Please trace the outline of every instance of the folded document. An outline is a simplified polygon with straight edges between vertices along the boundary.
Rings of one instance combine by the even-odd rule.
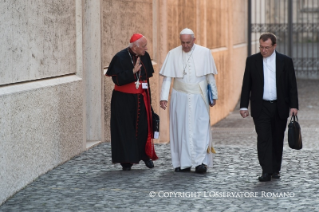
[[[208,84],[207,87],[208,101],[210,105],[213,104],[213,96],[212,89],[210,84]]]

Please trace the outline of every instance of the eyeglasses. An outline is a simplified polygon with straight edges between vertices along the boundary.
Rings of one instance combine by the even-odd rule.
[[[264,47],[260,46],[259,49],[261,50],[266,49],[264,50],[268,50],[274,46],[268,46]]]

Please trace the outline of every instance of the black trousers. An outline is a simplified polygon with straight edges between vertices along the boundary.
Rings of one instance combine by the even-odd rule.
[[[279,172],[281,168],[283,148],[284,135],[287,123],[287,119],[280,119],[277,108],[277,104],[264,101],[262,110],[261,114],[257,117],[253,118],[255,126],[255,129],[257,133],[257,143],[258,159],[264,173],[270,173]]]

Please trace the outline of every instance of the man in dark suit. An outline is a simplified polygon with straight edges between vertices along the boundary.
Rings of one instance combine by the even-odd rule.
[[[297,115],[298,111],[298,99],[296,78],[292,59],[275,51],[276,47],[276,36],[271,33],[265,33],[260,36],[259,42],[260,44],[260,53],[249,56],[246,61],[246,66],[243,80],[240,107],[240,113],[243,118],[249,116],[248,106],[250,99],[251,105],[251,114],[255,125],[255,129],[257,133],[257,149],[259,162],[262,168],[262,174],[258,179],[262,182],[280,178],[280,173],[282,158],[284,134],[287,123],[287,118],[292,114]]]

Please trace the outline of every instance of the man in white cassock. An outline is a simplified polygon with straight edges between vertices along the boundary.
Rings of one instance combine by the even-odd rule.
[[[160,75],[164,77],[162,87],[160,101],[160,107],[165,110],[167,106],[172,78],[174,78],[170,104],[170,142],[171,148],[172,164],[176,172],[189,172],[193,167],[197,173],[205,173],[208,167],[212,167],[214,149],[212,145],[212,139],[210,127],[209,108],[214,106],[218,97],[214,75],[217,74],[215,63],[210,50],[202,46],[194,44],[196,39],[192,30],[185,28],[180,33],[181,46],[176,47],[169,52],[160,71]],[[207,84],[210,84],[213,95],[213,101],[209,102],[207,91]]]

